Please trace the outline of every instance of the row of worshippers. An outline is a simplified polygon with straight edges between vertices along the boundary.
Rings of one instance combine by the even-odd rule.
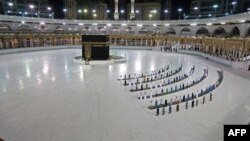
[[[195,85],[196,84],[197,84],[203,80],[205,79],[202,77],[197,78],[196,80],[190,81],[185,84],[186,83],[177,84],[173,86],[172,86],[169,88],[161,88],[160,90],[158,89],[157,88],[153,94],[152,88],[153,89],[152,87],[148,87],[147,83],[145,89],[143,85],[142,84],[140,90],[136,84],[137,87],[131,87],[131,90],[129,91],[133,92],[143,90],[151,89],[151,91],[149,92],[144,92],[144,94],[142,93],[139,94],[138,97],[139,100],[143,100],[146,99],[160,96],[170,94],[176,92],[181,91],[185,89],[189,88]]]
[[[184,94],[182,98],[180,95],[178,99],[177,95],[175,99],[173,102],[172,98],[171,98],[169,103],[168,103],[166,98],[164,103],[162,99],[161,98],[159,103],[158,105],[158,100],[155,100],[155,102],[154,106],[152,102],[154,101],[151,101],[151,106],[149,107],[154,108],[158,108],[166,106],[168,106],[168,104],[176,104],[179,102],[184,102],[192,100],[198,97],[204,96],[205,95],[209,93],[210,93],[210,100],[212,97],[212,92],[211,94],[212,89],[211,91],[207,91],[207,93],[203,93],[205,92],[201,89],[200,94],[198,90],[197,91],[198,94],[196,96],[193,92],[189,95],[190,94],[185,95]]]
[[[166,106],[161,107],[157,107],[156,110],[156,116],[159,116],[160,114],[160,109],[162,109],[162,115],[165,115],[165,108],[169,107],[168,108],[168,113],[171,114],[172,112],[172,106],[176,105],[176,112],[179,112],[180,108],[180,103],[185,103],[185,109],[188,109],[189,107],[189,101],[190,101],[191,105],[191,108],[195,108],[194,107],[199,105],[199,99],[200,98],[196,97],[192,99],[191,100],[186,100],[185,99],[181,101],[176,101],[175,103],[171,103],[170,101],[169,105],[165,99],[165,104]],[[202,99],[202,104],[205,104],[206,98],[205,94]],[[209,97],[209,101],[212,101],[212,93],[210,93]]]
[[[140,79],[140,77],[135,77],[135,79],[131,80],[124,80],[124,85],[130,85],[144,83],[155,81],[163,79],[169,77],[173,75],[173,72],[171,71],[169,72],[167,72],[165,73],[152,76],[147,76],[142,78],[144,79]]]
[[[193,73],[194,72],[194,68],[196,67],[193,66],[190,71],[189,73],[186,73],[182,75],[174,77],[175,78],[168,79],[168,81],[165,81],[164,77],[165,78],[169,77],[175,74],[181,70],[181,67],[177,68],[179,69],[174,71],[176,72],[172,73],[172,70],[169,75],[168,72],[163,78],[161,74],[161,76],[157,78],[156,76],[155,79],[150,78],[146,77],[145,76],[143,82],[142,80],[141,83],[143,83],[145,83],[154,81],[161,80],[163,81],[163,85],[172,84],[170,83],[176,82],[182,79],[187,77]],[[138,83],[135,84],[139,84],[140,82]]]
[[[218,70],[219,75],[219,79],[218,80],[215,84],[215,87],[218,87],[221,83],[223,80],[223,70],[219,71]]]
[[[143,72],[141,76],[137,76],[133,79],[142,78],[144,78],[141,80],[145,79],[143,80],[154,81],[156,80],[154,79],[158,79],[162,77],[169,77],[175,74],[181,70],[182,70],[182,64],[181,66],[176,69],[177,70],[172,70],[167,72],[167,71],[169,68],[169,67],[165,69],[167,70],[159,70],[157,74],[157,70],[154,74],[144,75],[143,76]]]
[[[131,91],[139,91],[151,89],[154,89],[166,86],[172,84],[176,83],[177,82],[181,81],[189,77],[191,75],[186,73],[185,74],[171,78],[166,81],[167,80],[163,79],[160,81],[155,81],[155,82],[153,81],[148,83],[146,82],[141,82],[141,84],[136,82],[135,85],[134,87],[134,83],[129,83],[129,84],[131,87]],[[142,84],[142,83],[146,83],[147,84]]]
[[[124,76],[122,75],[120,75],[120,80],[127,80],[131,79],[140,78],[152,76],[160,74],[166,72],[169,68],[169,64],[168,66],[161,68],[157,70],[152,71],[148,73],[147,72],[139,74],[135,73],[134,74],[132,78],[131,74],[124,74]]]
[[[159,74],[154,77],[150,76],[151,77],[144,76],[142,80],[138,78],[137,77],[136,82],[132,83],[134,82],[128,81],[131,83],[129,83],[130,85],[133,84],[131,85],[136,84],[145,83],[154,81],[161,80],[168,77],[175,75],[177,73],[182,70],[182,64],[180,67],[173,72],[172,71],[171,69],[170,73],[166,72],[168,73]],[[186,72],[183,76],[175,77],[171,80],[169,78],[168,82],[165,82],[165,80],[162,81],[164,81],[163,84],[163,85],[167,85],[175,82],[180,80],[181,79],[185,78],[192,74],[194,72],[195,66],[193,66],[190,71],[189,74],[186,74]],[[124,85],[126,84],[126,80],[125,79]]]
[[[194,93],[192,93],[190,94],[185,95],[185,93],[183,96],[179,96],[179,99],[176,95],[174,102],[172,98],[171,98],[169,103],[166,98],[164,101],[161,99],[160,99],[158,103],[158,100],[155,100],[155,102],[154,106],[151,100],[151,105],[153,106],[150,106],[156,108],[165,107],[171,105],[177,104],[177,103],[189,101],[194,99],[197,98],[197,95],[194,95]]]
[[[174,70],[168,71],[170,72],[165,72],[165,71],[155,75],[143,75],[143,77],[137,76],[133,77],[133,79],[123,79],[124,81],[123,85],[127,86],[128,85],[132,85],[137,84],[150,82],[159,80],[172,76],[180,71],[181,71],[182,67],[181,65],[179,68],[173,71]]]
[[[214,84],[207,86],[204,91],[202,88],[201,91],[199,95],[200,96],[202,96],[212,91],[216,88],[216,85]]]

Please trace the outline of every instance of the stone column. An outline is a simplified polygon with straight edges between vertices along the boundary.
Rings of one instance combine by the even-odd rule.
[[[0,41],[0,49],[3,48],[3,44],[1,38]]]
[[[30,47],[34,47],[34,39],[32,38],[30,38]]]
[[[135,5],[134,7],[135,3],[135,0],[131,0],[131,7],[130,20],[134,19],[135,17]]]
[[[115,9],[114,18],[115,20],[119,20],[119,15],[118,6],[119,0],[115,0]]]

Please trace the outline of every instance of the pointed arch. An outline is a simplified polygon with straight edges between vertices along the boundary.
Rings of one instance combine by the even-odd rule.
[[[106,27],[104,26],[99,26],[95,29],[98,31],[104,31]]]
[[[191,36],[191,30],[187,27],[186,27],[182,29],[180,33],[181,36]]]
[[[63,27],[59,25],[57,26],[56,26],[54,30],[57,31],[64,31]]]
[[[246,37],[250,37],[250,27],[249,27],[246,32],[246,36],[245,34]]]
[[[226,32],[224,28],[223,27],[219,27],[215,29],[212,35],[214,36],[212,37],[225,37],[226,36]]]
[[[132,31],[133,29],[133,28],[129,26],[125,28],[125,31]]]
[[[39,31],[44,31],[48,30],[47,26],[43,25],[39,25],[35,28]]]
[[[196,36],[210,36],[210,34],[207,28],[203,27],[202,27],[198,29],[196,33]]]
[[[238,27],[236,26],[234,27],[233,27],[230,33],[230,36],[233,37],[239,37],[240,35],[240,31]]]
[[[29,26],[25,24],[21,24],[17,29],[17,31],[31,31],[31,27],[29,27]]]
[[[85,28],[84,26],[82,30],[85,31],[91,31],[91,28],[89,26],[85,26]]]
[[[166,33],[166,35],[176,35],[176,33],[175,29],[171,28],[169,28]]]
[[[12,31],[12,28],[8,25],[4,23],[0,23],[0,31]]]
[[[132,33],[133,35],[134,31],[133,28],[129,26],[125,28],[124,31],[128,33]]]
[[[159,27],[157,27],[153,29],[153,33],[155,34],[159,34],[162,33],[162,29]]]
[[[138,32],[138,34],[148,34],[148,29],[144,27],[142,27]]]
[[[112,27],[111,31],[120,31],[120,28],[116,26]]]

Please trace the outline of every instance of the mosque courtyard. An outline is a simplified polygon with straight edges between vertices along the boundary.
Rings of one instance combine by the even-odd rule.
[[[146,50],[132,50],[112,49],[111,54],[123,56],[127,57],[127,62],[108,65],[88,66],[73,63],[73,58],[81,54],[81,49],[62,49],[58,50],[5,54],[0,56],[0,135],[7,141],[64,141],[101,140],[108,141],[112,140],[127,141],[135,141],[139,140],[148,141],[156,140],[187,141],[223,141],[223,124],[248,124],[250,115],[250,77],[249,72],[240,71],[224,65],[213,62],[204,58],[184,54]],[[197,84],[188,88],[174,93],[146,99],[139,100],[141,93],[151,93],[160,92],[162,88],[135,92],[130,92],[131,86],[123,86],[123,82],[118,80],[122,74],[122,76],[135,73],[139,74],[156,70],[169,66],[169,70],[174,70],[182,65],[182,69],[177,73],[164,80],[167,80],[191,71],[189,70],[195,65],[194,73],[187,78],[178,82],[163,87],[168,88],[195,80],[202,75],[204,69],[208,68],[208,74],[204,80]],[[214,83],[218,80],[218,71],[223,70],[223,80],[219,86],[211,92],[213,96],[212,101],[209,101],[209,95],[206,95],[205,105],[200,97],[198,105],[191,108],[191,102],[187,110],[184,103],[180,103],[180,107],[178,113],[174,104],[170,115],[167,108],[164,116],[160,108],[160,115],[156,117],[156,109],[150,110],[148,107],[154,104],[155,100],[162,101],[178,98],[193,92],[196,95],[200,90]],[[157,84],[163,82],[158,80]]]

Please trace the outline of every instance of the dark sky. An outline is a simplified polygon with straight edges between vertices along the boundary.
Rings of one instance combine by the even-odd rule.
[[[173,0],[172,13],[171,15],[172,19],[176,19],[178,18],[178,14],[177,10],[180,6],[183,10],[183,13],[189,13],[190,6],[191,0]],[[55,12],[55,18],[63,18],[63,14],[62,10],[64,6],[63,5],[63,0],[49,0],[49,2],[52,6]],[[113,12],[114,6],[114,0],[77,0],[78,4],[78,8],[83,7],[91,3],[96,3],[99,1],[101,1],[108,4],[108,8]],[[162,7],[161,6],[162,12],[160,13],[163,13],[163,11],[165,8],[164,1],[166,0],[134,0],[137,2],[153,2],[158,1],[161,3]],[[126,11],[127,4],[131,1],[129,0],[119,0],[119,8],[124,8]]]

